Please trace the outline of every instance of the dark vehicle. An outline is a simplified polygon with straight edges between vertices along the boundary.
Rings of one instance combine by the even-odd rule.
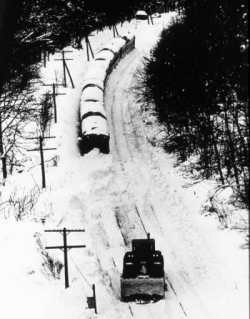
[[[145,11],[141,10],[140,10],[138,11],[137,11],[135,16],[136,20],[146,20],[148,19],[148,15]]]
[[[123,266],[123,273],[121,277],[121,301],[127,301],[149,299],[158,300],[165,297],[165,289],[164,260],[160,251],[155,250],[155,240],[150,238],[149,233],[147,239],[136,239],[132,240],[132,251],[127,252],[124,257]]]

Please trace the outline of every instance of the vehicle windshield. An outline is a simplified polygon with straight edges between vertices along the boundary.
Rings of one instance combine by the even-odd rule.
[[[152,251],[154,251],[155,247],[155,245],[154,240],[150,239],[152,240],[134,240],[133,243],[133,251],[137,251],[141,253],[139,254],[143,254]]]

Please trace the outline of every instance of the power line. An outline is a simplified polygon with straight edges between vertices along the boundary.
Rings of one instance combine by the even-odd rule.
[[[148,235],[148,231],[147,231],[144,223],[141,217],[141,215],[137,206],[135,204],[135,209],[138,216],[141,222],[143,228],[146,234],[147,235]]]
[[[72,256],[70,256],[70,258],[77,270],[80,274],[81,276],[90,288],[92,288],[92,286],[88,280],[84,275],[77,264],[76,263]]]

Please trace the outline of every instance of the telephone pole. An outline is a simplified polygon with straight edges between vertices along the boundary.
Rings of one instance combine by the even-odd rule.
[[[45,137],[39,136],[41,137],[28,138],[26,138],[31,140],[34,139],[39,139],[39,148],[28,150],[30,152],[34,151],[38,151],[40,152],[41,164],[42,182],[42,188],[46,188],[46,182],[45,169],[44,152],[44,151],[51,150],[56,150],[56,148],[43,148],[43,140],[46,139],[51,139],[56,137],[54,136],[49,137]]]
[[[6,155],[4,154],[3,137],[2,126],[2,122],[1,109],[0,111],[0,153],[2,164],[3,183],[5,183],[5,181],[7,177],[7,172]]]
[[[84,248],[87,246],[83,245],[70,245],[70,247],[67,243],[67,234],[70,233],[75,232],[73,233],[80,232],[85,232],[85,230],[83,229],[68,229],[64,228],[61,230],[45,230],[45,232],[56,233],[54,232],[61,233],[62,233],[63,237],[63,245],[61,246],[49,246],[44,248],[51,250],[52,249],[62,249],[64,253],[64,261],[65,279],[65,287],[66,289],[69,288],[69,280],[68,261],[68,250],[74,248]]]
[[[53,105],[54,109],[54,120],[56,124],[58,119],[57,114],[57,108],[56,97],[60,95],[66,95],[66,93],[58,93],[56,89],[59,86],[64,86],[64,84],[59,84],[53,83],[51,84],[43,84],[43,86],[47,86],[52,87],[52,93],[49,93],[50,96],[52,96]]]
[[[87,61],[90,61],[90,52],[92,57],[94,60],[94,53],[91,46],[89,39],[89,38],[87,35],[85,39],[86,47],[87,57]]]
[[[62,58],[60,59],[54,59],[57,61],[62,61],[63,67],[63,83],[64,87],[67,87],[67,73],[69,77],[73,89],[74,87],[75,89],[74,83],[72,77],[70,73],[70,71],[66,62],[67,61],[74,60],[71,58],[66,58],[65,55],[67,53],[71,53],[74,51],[70,51],[62,50]]]

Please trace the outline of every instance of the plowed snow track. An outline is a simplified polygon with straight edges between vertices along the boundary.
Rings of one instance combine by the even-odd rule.
[[[111,150],[114,160],[115,179],[117,183],[127,181],[127,187],[126,191],[131,200],[134,210],[127,212],[120,212],[120,225],[123,236],[129,240],[135,237],[145,236],[145,231],[150,232],[156,240],[156,245],[163,253],[165,257],[165,267],[167,275],[168,289],[165,300],[158,303],[143,306],[132,304],[131,307],[134,318],[145,318],[145,306],[147,310],[147,318],[168,318],[217,319],[234,318],[239,313],[237,306],[239,302],[234,278],[228,278],[229,270],[223,272],[227,267],[218,253],[213,253],[213,247],[210,243],[209,233],[204,232],[206,226],[198,215],[193,214],[186,206],[182,198],[182,189],[175,185],[171,170],[162,169],[159,163],[154,159],[152,148],[148,143],[144,134],[140,111],[133,89],[136,82],[134,74],[141,61],[141,53],[134,49],[117,67],[111,75],[108,81],[105,96],[105,100],[111,131]],[[163,186],[161,180],[169,181],[168,186]]]

